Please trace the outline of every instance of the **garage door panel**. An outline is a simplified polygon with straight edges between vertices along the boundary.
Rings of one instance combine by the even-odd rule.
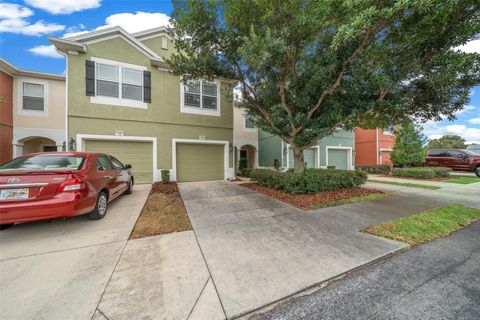
[[[120,160],[123,164],[131,164],[136,183],[151,183],[153,175],[153,165],[152,154],[153,150],[151,142],[127,141],[114,141],[92,140],[87,140],[85,146],[86,151],[104,153],[109,154]]]
[[[176,145],[177,177],[177,181],[197,181],[220,180],[224,179],[224,145],[194,144],[186,144],[180,143]]]
[[[343,149],[328,149],[328,166],[335,166],[337,170],[338,169],[349,169],[348,166],[348,154],[349,150]]]

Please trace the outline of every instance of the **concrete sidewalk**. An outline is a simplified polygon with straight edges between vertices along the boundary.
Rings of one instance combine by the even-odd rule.
[[[437,206],[438,202],[418,204],[419,198],[397,199],[386,199],[365,204],[358,204],[318,210],[307,213],[264,195],[229,182],[215,182],[183,183],[179,185],[181,193],[220,302],[224,309],[227,318],[237,317],[269,304],[405,248],[405,244],[357,232],[359,228],[402,215]],[[412,205],[402,208],[398,204],[394,206],[389,205],[389,201],[406,201]]]
[[[54,220],[50,223],[46,222],[39,222],[19,224],[0,233],[0,318],[5,320],[32,319],[64,320],[91,319],[117,262],[124,248],[128,238],[147,197],[150,189],[149,185],[135,186],[133,194],[120,197],[112,202],[104,219],[96,221],[88,220],[86,216],[81,216],[64,220]]]

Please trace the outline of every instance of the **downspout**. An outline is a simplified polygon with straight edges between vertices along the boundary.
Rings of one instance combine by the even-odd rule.
[[[379,165],[379,137],[378,128],[374,129],[376,130],[376,164]]]
[[[65,78],[65,120],[64,118],[65,124],[65,151],[71,151],[69,150],[69,146],[68,121],[68,73],[68,54],[67,54],[56,49],[56,51],[60,54],[65,57],[66,61]]]

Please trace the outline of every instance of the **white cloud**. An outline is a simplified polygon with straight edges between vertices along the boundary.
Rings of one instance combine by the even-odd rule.
[[[456,47],[455,49],[468,53],[480,53],[480,39],[476,40],[473,40],[469,42],[464,45]]]
[[[105,25],[100,26],[92,30],[72,30],[69,32],[67,31],[64,36],[66,38],[72,37],[78,35],[89,32],[103,29],[115,26],[119,26],[123,28],[127,31],[131,33],[153,28],[164,26],[168,26],[170,17],[163,13],[157,13],[137,11],[136,13],[120,13],[109,16],[105,19]]]
[[[465,126],[467,125],[447,125],[443,126],[438,123],[427,122],[423,126],[424,129],[423,132],[429,139],[437,139],[445,135],[458,135],[465,139],[468,144],[473,143],[480,143],[480,128],[470,127]]]
[[[87,9],[98,8],[100,5],[101,0],[25,0],[26,3],[33,7],[44,10],[52,14],[69,14],[75,12],[82,11]]]
[[[47,23],[41,20],[34,23],[33,24],[26,20],[26,19],[34,15],[33,11],[26,7],[11,3],[0,3],[0,33],[5,32],[34,36],[39,36],[43,34],[56,32],[64,30],[66,26],[52,23]]]
[[[468,112],[473,110],[477,108],[478,107],[476,107],[472,105],[465,105],[463,109],[461,110],[456,112],[455,115],[459,115],[461,114],[468,113]]]
[[[468,121],[473,124],[477,124],[480,125],[480,118],[471,118],[473,119],[469,119]]]
[[[27,50],[35,55],[45,57],[56,58],[63,58],[63,56],[57,52],[54,46],[55,45],[42,45],[31,48]]]

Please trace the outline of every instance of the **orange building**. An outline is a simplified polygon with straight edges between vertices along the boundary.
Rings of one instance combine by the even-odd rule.
[[[7,73],[0,69],[0,163],[3,163],[7,161],[12,159],[12,155],[13,125],[13,77]]]
[[[392,133],[394,129],[383,129],[379,128],[375,129],[367,129],[355,128],[355,162],[356,166],[369,165],[391,165],[390,154],[393,148],[395,141],[395,135]]]

